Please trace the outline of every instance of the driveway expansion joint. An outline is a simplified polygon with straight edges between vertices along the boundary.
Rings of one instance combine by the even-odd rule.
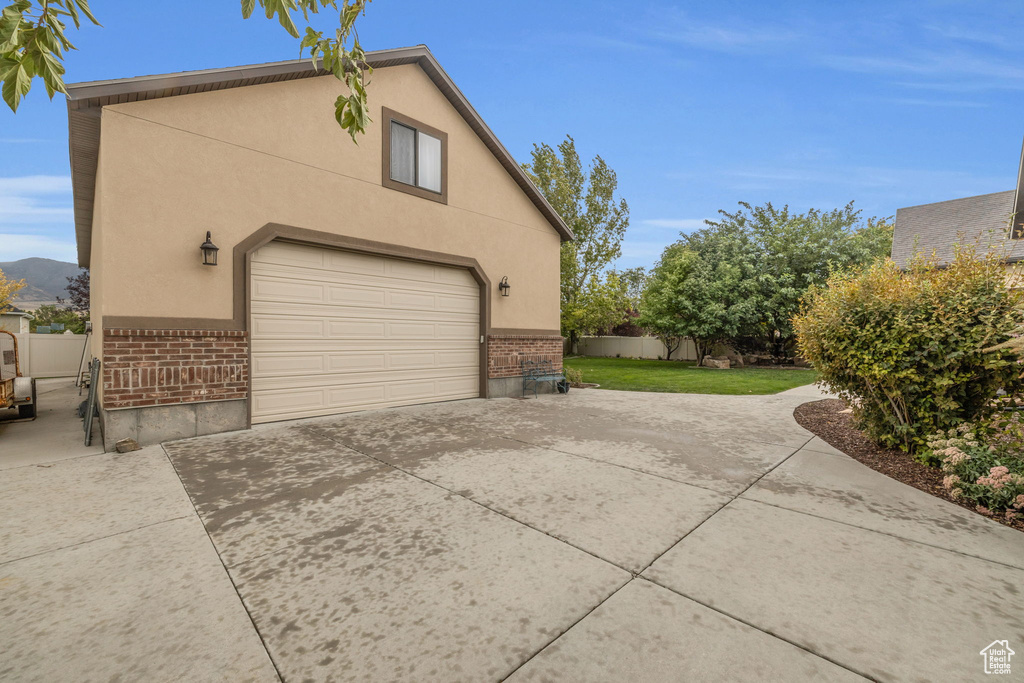
[[[647,576],[640,576],[639,578],[713,611],[735,621],[802,650],[812,655],[850,672],[867,680],[876,681],[876,678],[820,653],[808,647],[741,618],[712,605],[703,602],[693,597],[658,582]]]
[[[634,575],[633,571],[559,537],[513,517],[507,513],[503,512],[430,480],[347,445],[322,432],[316,433],[340,445],[345,448],[370,458],[396,471],[444,491],[449,494],[460,498],[516,523],[546,536],[628,573]],[[309,425],[308,429],[316,431],[315,427]]]
[[[117,537],[144,529],[172,522],[190,518],[189,514],[165,519],[109,534],[92,538],[75,543],[45,550],[9,560],[0,561],[0,566],[3,566],[53,553],[71,549],[87,545],[91,543]]]
[[[886,536],[910,543],[924,546],[969,558],[987,562],[1015,570],[1024,571],[1024,567],[1003,562],[942,546],[910,538],[893,533],[863,526],[813,513],[755,499],[743,497],[744,502],[762,505],[842,525],[864,531]]]
[[[279,681],[283,683],[284,679],[279,666],[273,655],[263,634],[258,627],[252,614],[241,595],[233,577],[222,557],[219,549],[211,536],[201,515],[195,507],[194,503],[181,476],[162,443],[160,448],[168,462],[177,476],[182,489],[193,508],[193,512],[202,527],[208,541],[213,549],[236,596],[251,624],[272,666]]]

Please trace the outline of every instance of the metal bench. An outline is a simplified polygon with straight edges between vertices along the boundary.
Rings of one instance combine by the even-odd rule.
[[[554,389],[560,393],[568,393],[569,386],[564,374],[561,370],[555,370],[551,360],[529,360],[523,359],[521,363],[523,382],[523,396],[525,397],[528,390],[532,390],[536,398],[538,396],[537,387],[540,382],[552,381]]]

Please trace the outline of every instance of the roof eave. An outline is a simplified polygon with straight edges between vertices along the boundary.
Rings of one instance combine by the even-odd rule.
[[[79,266],[87,269],[90,264],[92,218],[100,140],[100,113],[105,105],[152,99],[324,75],[329,73],[313,66],[309,58],[256,65],[72,84],[67,86],[68,96],[69,145]],[[480,138],[564,241],[575,239],[572,232],[457,87],[425,45],[368,52],[366,63],[375,68],[417,63]]]

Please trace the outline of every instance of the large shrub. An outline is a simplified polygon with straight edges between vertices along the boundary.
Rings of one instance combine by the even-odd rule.
[[[814,364],[824,384],[850,402],[863,429],[882,445],[913,451],[924,444],[924,437],[984,418],[994,410],[993,402],[1000,388],[1017,395],[1024,385],[1013,351],[990,348],[1007,340],[1024,319],[1021,291],[1008,288],[1005,267],[994,253],[981,258],[968,248],[961,248],[948,267],[940,268],[920,257],[904,271],[888,260],[848,274],[831,276],[826,286],[810,290],[794,323],[797,332],[799,353]]]

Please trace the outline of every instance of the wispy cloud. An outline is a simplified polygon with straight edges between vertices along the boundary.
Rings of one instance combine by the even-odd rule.
[[[51,258],[57,260],[76,262],[77,257],[76,245],[72,239],[63,240],[41,235],[0,233],[0,262],[13,261],[31,257]]]
[[[787,26],[758,24],[745,21],[717,22],[702,21],[680,10],[673,10],[657,18],[657,26],[650,31],[650,36],[655,39],[671,43],[683,44],[695,48],[728,53],[745,53],[756,52],[792,43],[801,37],[801,33]]]
[[[697,230],[705,227],[705,219],[647,219],[639,221],[642,225],[660,228],[666,228],[685,231]]]
[[[70,197],[71,187],[71,176],[43,175],[31,175],[33,176],[10,177],[0,177],[0,198],[14,194],[33,195],[67,193]]]
[[[69,225],[73,218],[71,186],[70,176],[35,175],[18,177],[0,177],[0,224],[52,223]]]
[[[950,108],[985,108],[991,106],[989,103],[972,100],[935,100],[911,98],[887,98],[880,101],[892,104],[906,106],[910,106]]]
[[[943,38],[953,41],[976,43],[1004,49],[1022,49],[1021,41],[1012,39],[1009,35],[1004,35],[993,29],[979,29],[950,25],[938,25],[932,24],[925,27],[925,28]]]

